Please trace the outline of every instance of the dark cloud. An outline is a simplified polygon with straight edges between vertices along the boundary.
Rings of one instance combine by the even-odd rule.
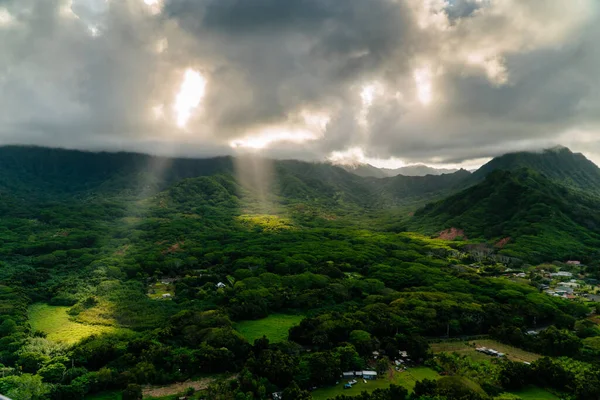
[[[283,140],[271,142],[264,151],[270,156],[324,159],[331,153],[359,147],[367,157],[398,158],[408,162],[457,163],[493,156],[510,150],[529,149],[563,142],[576,150],[585,149],[600,158],[600,144],[596,138],[600,124],[600,83],[596,77],[600,64],[598,7],[596,0],[502,0],[429,0],[165,0],[149,6],[142,0],[0,0],[0,14],[0,143],[18,142],[89,148],[115,148],[203,155],[233,152],[229,142],[257,143],[246,138],[268,133]],[[187,67],[199,71],[206,80],[206,94],[184,129],[177,127],[173,107]]]

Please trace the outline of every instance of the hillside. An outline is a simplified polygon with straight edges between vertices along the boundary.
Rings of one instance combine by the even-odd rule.
[[[566,259],[570,257],[591,258],[600,246],[600,217],[597,212],[600,207],[600,199],[592,195],[572,190],[549,179],[537,172],[530,169],[518,169],[513,171],[495,171],[488,175],[483,182],[441,201],[430,204],[416,212],[411,225],[415,229],[423,229],[431,233],[451,228],[463,230],[468,238],[484,238],[493,242],[506,238],[511,238],[502,251],[506,254],[529,259]]]
[[[386,207],[418,203],[422,204],[450,192],[457,183],[467,176],[464,172],[441,176],[411,177],[398,176],[394,178],[378,179],[360,177],[339,167],[324,163],[312,163],[290,160],[285,161],[256,158],[243,158],[221,157],[202,159],[169,158],[130,153],[99,153],[32,147],[6,146],[0,148],[0,195],[4,196],[6,202],[11,198],[30,203],[40,201],[71,201],[75,199],[89,201],[96,198],[121,200],[137,198],[142,199],[160,192],[185,179],[204,176],[225,175],[232,177],[242,187],[269,201],[282,204],[306,203],[324,207],[339,207],[352,209]]]
[[[523,152],[511,153],[495,158],[473,173],[471,182],[478,182],[484,179],[487,175],[496,170],[513,170],[521,168],[528,168],[536,171],[548,178],[574,188],[600,193],[600,168],[580,153],[574,153],[567,148],[563,147],[557,147],[537,152]]]

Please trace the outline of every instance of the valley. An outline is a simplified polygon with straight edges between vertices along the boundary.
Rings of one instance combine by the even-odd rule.
[[[170,159],[130,153],[93,153],[34,147],[0,146],[0,368],[0,391],[14,400],[40,398],[62,399],[155,397],[148,387],[176,387],[178,392],[157,392],[159,398],[220,399],[427,399],[517,399],[550,398],[595,399],[600,393],[598,326],[600,266],[600,169],[586,159],[563,148],[500,156],[473,173],[462,170],[429,176],[360,176],[331,164],[224,157],[209,159]],[[375,371],[377,379],[345,389],[344,371]],[[475,351],[472,343],[506,352],[507,357],[494,357]],[[189,391],[184,382],[204,382]]]

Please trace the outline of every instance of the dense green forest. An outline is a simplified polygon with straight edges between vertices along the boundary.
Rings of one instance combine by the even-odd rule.
[[[575,258],[586,265],[579,271],[589,278],[600,279],[597,257],[600,237],[597,167],[564,149],[518,156],[520,162],[501,162],[485,174],[462,171],[438,176],[370,178],[357,176],[334,165],[249,158],[171,159],[128,153],[95,153],[11,146],[0,148],[0,391],[14,399],[80,399],[100,393],[135,400],[149,387],[202,379],[208,383],[184,394],[195,399],[268,399],[275,393],[283,399],[349,398],[351,390],[330,396],[327,388],[338,386],[344,371],[375,370],[381,377],[356,399],[509,399],[530,386],[559,393],[563,398],[596,399],[600,396],[600,330],[590,319],[597,310],[593,303],[549,296],[532,283],[508,277],[504,270],[527,271],[547,264],[556,271]],[[464,355],[432,352],[430,342],[483,335],[543,357],[527,363],[496,359],[472,359]],[[401,351],[414,371],[412,384],[393,366]],[[569,172],[548,173],[549,167],[561,168],[557,158],[572,166]],[[439,232],[453,228],[464,234],[440,240]],[[533,340],[525,331],[545,327]]]

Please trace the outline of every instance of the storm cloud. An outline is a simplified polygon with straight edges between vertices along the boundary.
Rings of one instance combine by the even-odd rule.
[[[89,149],[122,149],[195,156],[257,151],[272,157],[323,160],[335,153],[340,160],[359,151],[364,158],[435,164],[467,164],[513,150],[532,149],[564,144],[600,162],[600,47],[600,6],[593,0],[99,0],[0,0],[0,142],[59,146]],[[178,106],[187,70],[194,73],[199,85],[190,88],[189,116],[183,124]]]

